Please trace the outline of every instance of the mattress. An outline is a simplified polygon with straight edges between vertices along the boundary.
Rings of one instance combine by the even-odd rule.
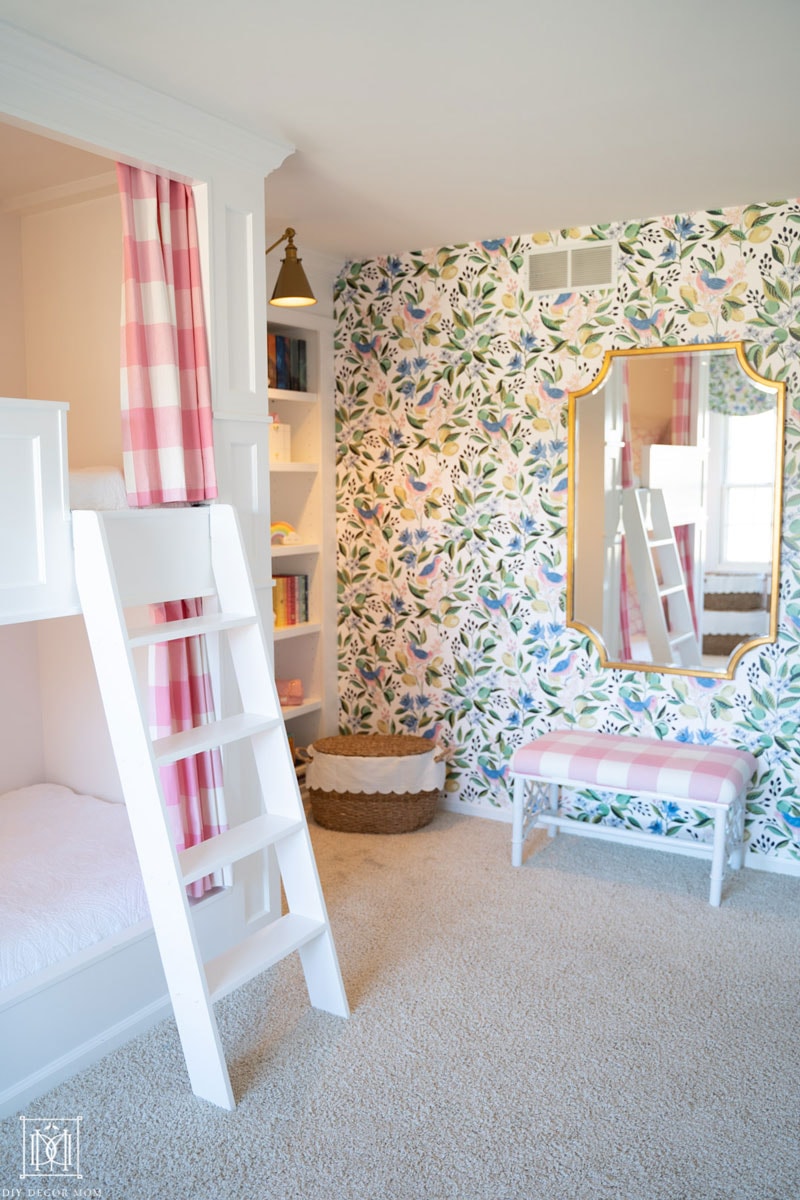
[[[121,471],[116,467],[93,467],[73,469],[69,472],[70,509],[119,510],[128,508],[126,489]]]
[[[125,806],[78,793],[58,784],[38,784],[0,795],[0,987],[14,983],[150,917]]]

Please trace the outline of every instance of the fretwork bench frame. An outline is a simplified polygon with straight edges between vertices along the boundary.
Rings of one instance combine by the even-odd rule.
[[[519,748],[512,757],[511,776],[513,783],[512,866],[521,866],[524,840],[536,825],[546,826],[551,837],[559,830],[711,860],[710,905],[719,907],[725,866],[738,870],[742,863],[746,793],[757,766],[755,758],[746,751],[584,731],[564,730],[547,734]],[[713,840],[704,841],[662,836],[633,829],[580,821],[558,813],[561,787],[577,791],[593,789],[690,807],[707,815],[713,824]]]

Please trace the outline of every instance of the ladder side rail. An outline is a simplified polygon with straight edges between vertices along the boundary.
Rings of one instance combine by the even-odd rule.
[[[274,848],[289,912],[323,923],[323,932],[298,949],[312,1006],[346,1017],[350,1013],[295,771],[291,759],[285,727],[281,721],[280,728],[255,735],[251,740],[266,810],[275,815],[300,818],[302,824],[296,833],[276,843]],[[251,611],[256,619],[254,626],[228,631],[228,641],[243,704],[248,710],[281,713],[263,628],[256,605],[254,589],[234,508],[218,504],[211,509],[212,562],[222,611]]]
[[[669,634],[663,609],[653,552],[649,542],[643,505],[648,499],[648,489],[624,489],[623,494],[623,522],[630,550],[630,559],[646,632],[654,662],[671,663],[672,653],[669,644]]]
[[[664,589],[673,589],[667,601],[669,617],[668,636],[671,648],[671,660],[677,659],[683,666],[701,666],[701,654],[689,598],[686,575],[672,524],[670,520],[665,498],[662,489],[651,489],[650,494],[651,514],[655,539],[661,543],[657,552],[662,573],[662,584]]]
[[[267,810],[275,815],[287,817],[305,816],[296,775],[292,763],[271,663],[267,655],[265,634],[256,603],[254,590],[235,511],[228,505],[216,505],[211,511],[212,561],[222,610],[252,613],[253,625],[229,630],[227,640],[243,707],[249,712],[258,712],[274,716],[279,723],[278,729],[253,737],[252,746],[256,769]]]
[[[233,1109],[234,1100],[187,898],[169,825],[148,725],[136,683],[136,669],[127,639],[125,617],[114,575],[101,512],[83,511],[73,513],[74,549],[76,579],[88,637],[159,950],[193,1091],[221,1107]],[[210,1043],[218,1049],[216,1055],[206,1053]]]

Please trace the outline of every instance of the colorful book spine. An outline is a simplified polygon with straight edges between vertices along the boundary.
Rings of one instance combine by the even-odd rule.
[[[277,387],[276,341],[276,335],[268,334],[268,385],[271,389]]]
[[[296,391],[307,391],[307,347],[305,339],[298,339],[279,334],[268,334],[268,379],[269,387]]]
[[[274,577],[273,598],[273,612],[276,629],[307,623],[309,618],[308,597],[308,575],[278,575]]]

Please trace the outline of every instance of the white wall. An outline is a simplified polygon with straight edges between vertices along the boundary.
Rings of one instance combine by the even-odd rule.
[[[22,256],[20,219],[15,215],[0,212],[0,396],[26,398],[26,369],[24,335],[24,319],[22,299]]]
[[[119,400],[120,362],[120,316],[122,269],[122,237],[119,199],[112,195],[25,215],[21,218],[23,294],[28,397],[37,399],[62,400],[69,402],[68,437],[70,467],[122,464]]]
[[[2,666],[2,686],[0,690],[0,792],[27,785],[42,780],[44,771],[43,736],[40,707],[40,685],[37,667],[38,649],[36,623],[0,626],[0,662]]]
[[[122,800],[122,793],[82,615],[44,621],[38,623],[41,716],[44,778],[108,800]]]

